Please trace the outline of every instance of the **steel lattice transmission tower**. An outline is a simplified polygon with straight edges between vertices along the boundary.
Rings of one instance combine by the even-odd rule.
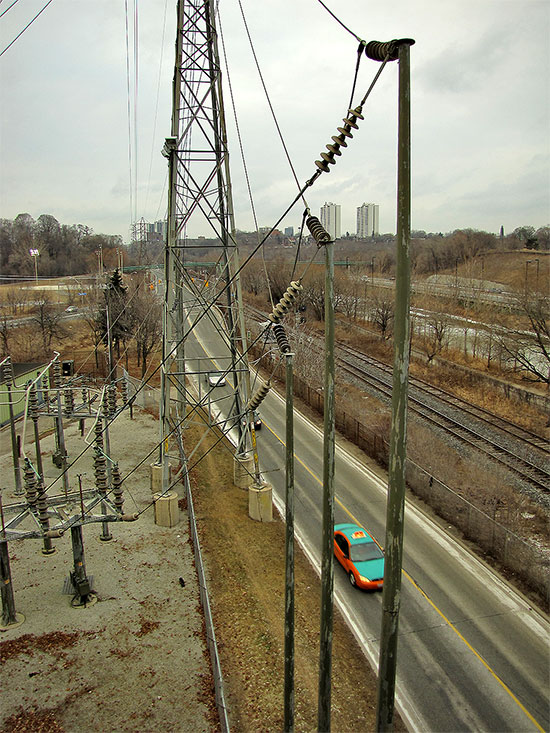
[[[250,437],[241,417],[247,400],[249,379],[243,314],[229,168],[229,162],[215,16],[215,3],[210,0],[178,0],[177,19],[176,57],[174,74],[171,136],[166,141],[163,152],[169,164],[168,227],[165,254],[165,298],[161,416],[162,444],[159,462],[164,466],[163,489],[168,483],[167,438],[174,429],[175,421],[170,409],[176,399],[178,420],[198,401],[205,401],[200,389],[211,363],[220,365],[234,388],[232,403],[226,412],[238,431],[239,441],[238,452],[245,452]],[[196,219],[202,220],[202,232],[213,238],[218,257],[214,272],[206,279],[197,281],[190,270],[195,245],[188,236],[192,219],[194,227]],[[210,359],[191,359],[185,351],[187,338],[196,323],[207,320],[219,335],[220,353],[209,354]],[[189,389],[190,378],[198,389]]]

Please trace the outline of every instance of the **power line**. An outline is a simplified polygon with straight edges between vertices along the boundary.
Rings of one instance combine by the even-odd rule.
[[[0,18],[4,16],[18,1],[19,0],[14,0],[10,6],[0,14]]]
[[[155,145],[155,139],[157,124],[161,78],[163,62],[165,34],[166,28],[167,6],[168,0],[165,0],[163,26],[161,42],[161,46],[157,84],[156,99],[154,119],[152,138],[151,152],[149,166],[146,191],[145,203],[143,208],[146,213],[147,210],[152,168]]]
[[[135,220],[137,220],[138,206],[138,91],[139,69],[138,63],[139,61],[139,40],[138,17],[138,7],[137,0],[134,0],[134,29],[133,33],[134,49],[134,173],[135,185],[134,196]]]
[[[362,39],[344,24],[327,6],[322,0],[317,0],[333,18],[349,33],[353,36],[360,42],[362,42]]]
[[[1,53],[0,51],[0,57],[11,47],[30,26],[42,13],[49,6],[53,0],[49,0],[46,4],[32,19],[22,30],[11,42]],[[10,9],[9,7],[5,12]]]
[[[127,111],[128,133],[128,154],[129,176],[129,187],[130,221],[130,227],[134,219],[133,195],[132,156],[131,116],[130,70],[129,35],[128,0],[125,0],[125,30],[126,52],[126,69],[127,91]]]
[[[283,149],[285,153],[299,191],[300,189],[300,184],[291,159],[273,107],[270,98],[260,67],[248,26],[241,0],[238,0],[240,11],[255,63],[262,86],[279,136]],[[306,208],[308,208],[308,206],[302,192],[301,197]]]

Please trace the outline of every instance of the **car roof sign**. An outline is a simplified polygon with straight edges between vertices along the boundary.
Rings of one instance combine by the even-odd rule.
[[[361,530],[359,530],[352,533],[351,536],[352,539],[356,539],[365,538],[365,532]]]

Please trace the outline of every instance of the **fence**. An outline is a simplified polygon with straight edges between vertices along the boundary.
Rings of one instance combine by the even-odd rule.
[[[471,541],[524,581],[550,604],[550,551],[527,542],[489,516],[417,465],[407,459],[406,477],[407,483],[412,492],[421,498],[441,517],[462,531],[465,538]],[[335,415],[336,428],[346,437],[382,465],[387,467],[389,447],[386,441],[336,404]],[[322,391],[312,388],[303,380],[294,375],[294,390],[296,395],[322,415],[324,399]],[[284,382],[284,369],[279,366],[274,376]]]
[[[128,384],[128,399],[135,397],[135,403],[139,406],[145,409],[154,409],[158,410],[160,402],[160,389],[149,385],[141,380],[133,377],[123,369],[123,375]]]

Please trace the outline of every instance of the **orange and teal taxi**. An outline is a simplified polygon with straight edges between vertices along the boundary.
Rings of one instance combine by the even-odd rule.
[[[367,590],[373,590],[382,589],[384,572],[384,556],[382,551],[371,535],[364,528],[354,524],[335,524],[334,529],[334,553],[337,559],[347,572],[349,580],[352,586]]]

